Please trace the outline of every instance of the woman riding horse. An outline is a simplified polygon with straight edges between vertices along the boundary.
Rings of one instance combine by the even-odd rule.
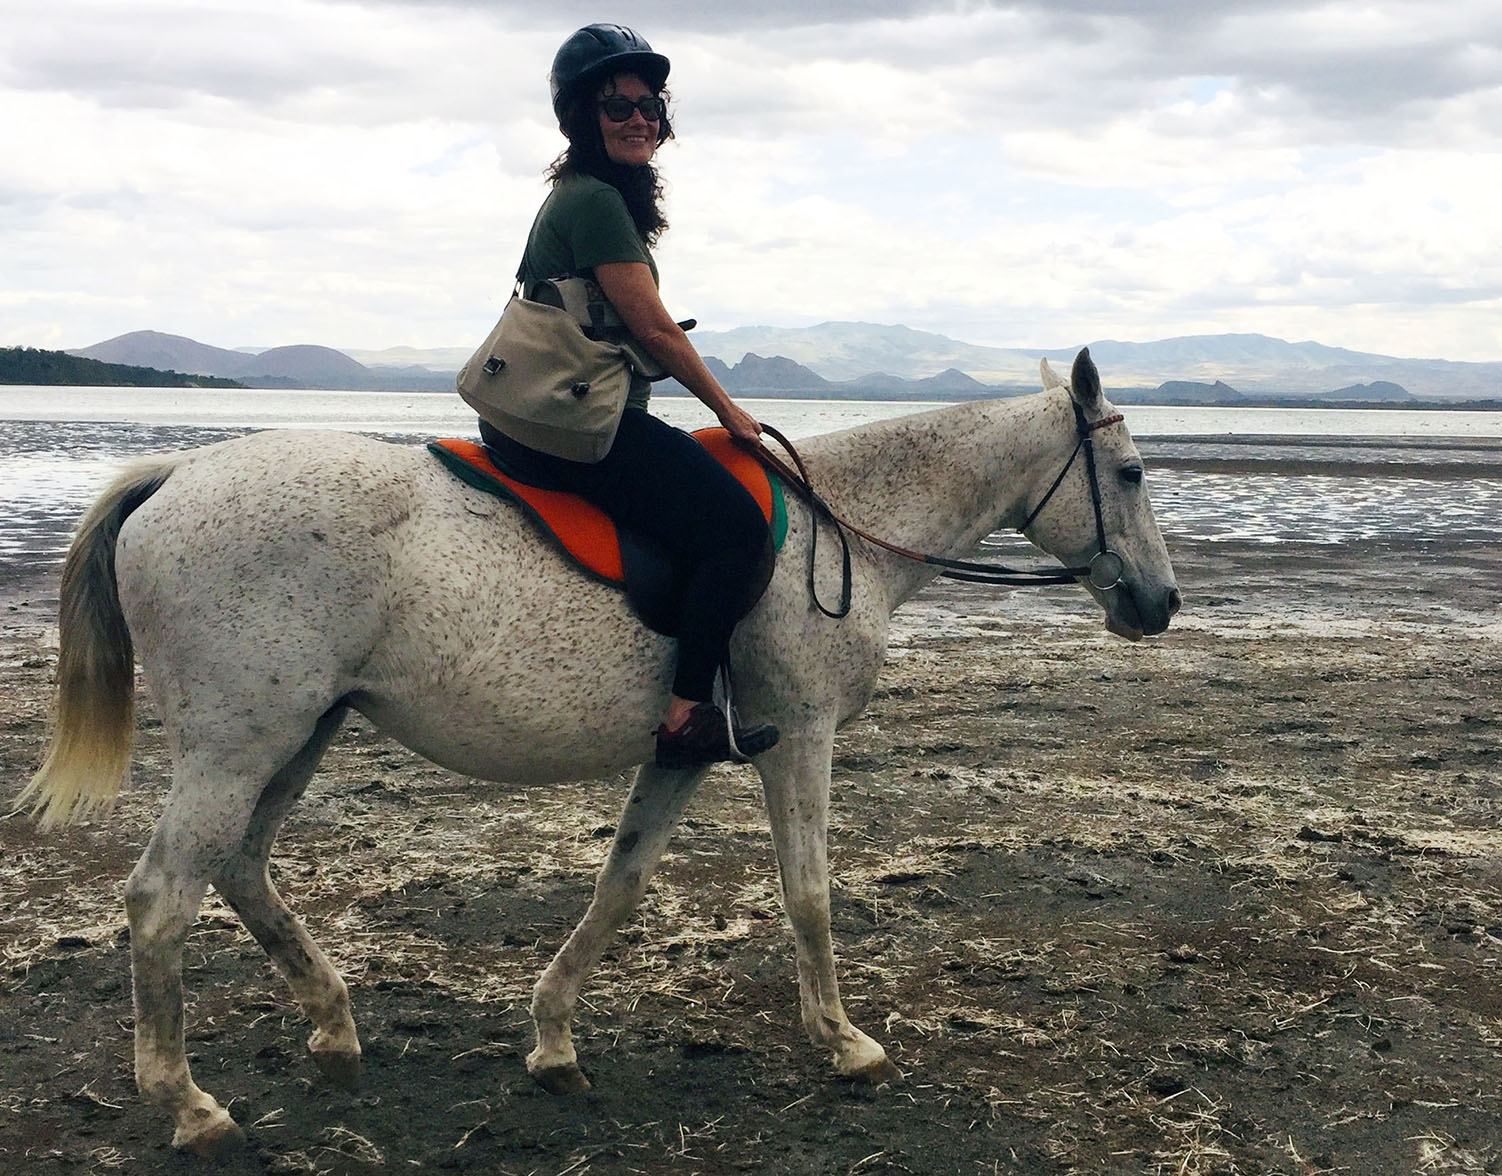
[[[530,231],[519,273],[523,297],[532,297],[535,284],[564,276],[593,280],[632,338],[710,409],[734,438],[755,443],[762,429],[757,421],[732,401],[662,304],[650,248],[667,226],[659,206],[661,190],[652,160],[658,146],[672,136],[664,87],[670,63],[634,31],[618,25],[594,24],[574,32],[555,55],[550,78],[554,111],[570,144],[549,169],[552,188]],[[773,552],[769,529],[753,496],[691,437],[647,413],[650,382],[636,374],[613,447],[599,463],[576,462],[530,449],[482,418],[479,433],[500,467],[525,482],[577,493],[604,511],[614,522],[658,542],[689,573],[678,623],[678,661],[667,710],[656,736],[656,761],[661,767],[685,768],[765,751],[778,740],[777,729],[767,724],[736,732],[734,749],[725,717],[711,701],[715,671],[726,661],[733,628],[762,594],[772,574]]]

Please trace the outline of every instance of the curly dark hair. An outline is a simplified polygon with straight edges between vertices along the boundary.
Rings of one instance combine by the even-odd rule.
[[[588,175],[608,183],[620,192],[637,230],[648,244],[654,244],[669,225],[660,208],[664,193],[657,170],[650,164],[636,166],[614,163],[607,155],[600,127],[597,100],[601,92],[599,78],[577,87],[566,103],[561,121],[569,145],[549,166],[546,176],[553,185],[573,175]],[[670,118],[666,113],[658,125],[657,144],[674,137]],[[613,91],[613,80],[607,78],[604,83],[606,96]],[[665,88],[656,92],[666,102],[671,96]]]

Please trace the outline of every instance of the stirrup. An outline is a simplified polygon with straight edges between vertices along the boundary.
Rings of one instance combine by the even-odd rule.
[[[778,741],[778,731],[769,723],[737,730],[737,725],[729,721],[717,703],[706,701],[696,703],[684,724],[670,733],[664,724],[658,728],[654,761],[659,768],[677,770],[702,767],[721,762],[744,762],[773,746]]]
[[[742,763],[749,763],[751,757],[740,748],[736,735],[739,719],[733,703],[733,688],[728,657],[717,669],[711,701],[716,701],[725,719],[727,744],[730,751],[731,762]]]

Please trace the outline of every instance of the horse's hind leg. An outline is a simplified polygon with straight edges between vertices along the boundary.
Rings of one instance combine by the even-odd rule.
[[[598,876],[593,898],[586,914],[536,983],[531,1008],[537,1044],[526,1060],[529,1074],[552,1094],[587,1092],[591,1085],[579,1067],[571,1035],[573,1012],[584,981],[597,965],[609,941],[638,906],[686,804],[707,770],[667,771],[648,764],[639,769],[624,809],[608,856]]]
[[[346,985],[296,917],[289,911],[272,884],[268,872],[269,853],[282,823],[303,792],[346,712],[342,706],[325,713],[307,744],[271,780],[259,800],[238,851],[212,876],[214,885],[281,972],[302,1010],[315,1028],[307,1044],[313,1058],[327,1079],[347,1089],[354,1089],[359,1083],[361,1052]]]
[[[257,737],[235,725],[201,721],[177,733],[177,745],[192,748],[174,764],[173,784],[149,844],[127,882],[125,899],[130,926],[135,1016],[135,1056],[137,1083],[145,1099],[167,1110],[175,1122],[174,1146],[205,1156],[221,1157],[243,1142],[244,1135],[221,1105],[193,1082],[184,1049],[182,959],[184,944],[211,879],[236,890],[248,852],[259,852],[297,794],[338,723],[336,714],[289,720],[281,738],[269,737],[264,727]]]
[[[828,812],[833,730],[802,736],[785,734],[779,744],[755,761],[762,779],[778,863],[785,907],[794,931],[802,1019],[811,1040],[832,1050],[837,1071],[845,1077],[874,1082],[890,1081],[901,1076],[880,1045],[849,1022],[839,994],[832,943],[827,852]]]
[[[125,899],[130,928],[135,1021],[135,1064],[138,1087],[145,1099],[167,1110],[175,1122],[174,1146],[205,1156],[221,1157],[243,1142],[244,1135],[221,1105],[194,1084],[184,1050],[182,959],[184,944],[212,875],[236,853],[266,780],[233,775],[202,764],[178,763],[174,783],[149,844],[127,881]]]

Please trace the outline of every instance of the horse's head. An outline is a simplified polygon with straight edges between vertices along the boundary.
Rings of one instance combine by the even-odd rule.
[[[1040,504],[1024,529],[1029,539],[1071,567],[1092,566],[1092,576],[1082,581],[1106,612],[1108,630],[1133,641],[1165,630],[1181,602],[1170,561],[1147,494],[1142,459],[1119,415],[1103,395],[1100,377],[1087,348],[1076,356],[1068,382],[1060,378],[1043,359],[1041,369],[1045,391],[1059,387],[1067,392],[1072,405],[1068,418],[1074,455],[1068,472],[1055,484],[1058,470],[1049,470],[1034,500]]]

